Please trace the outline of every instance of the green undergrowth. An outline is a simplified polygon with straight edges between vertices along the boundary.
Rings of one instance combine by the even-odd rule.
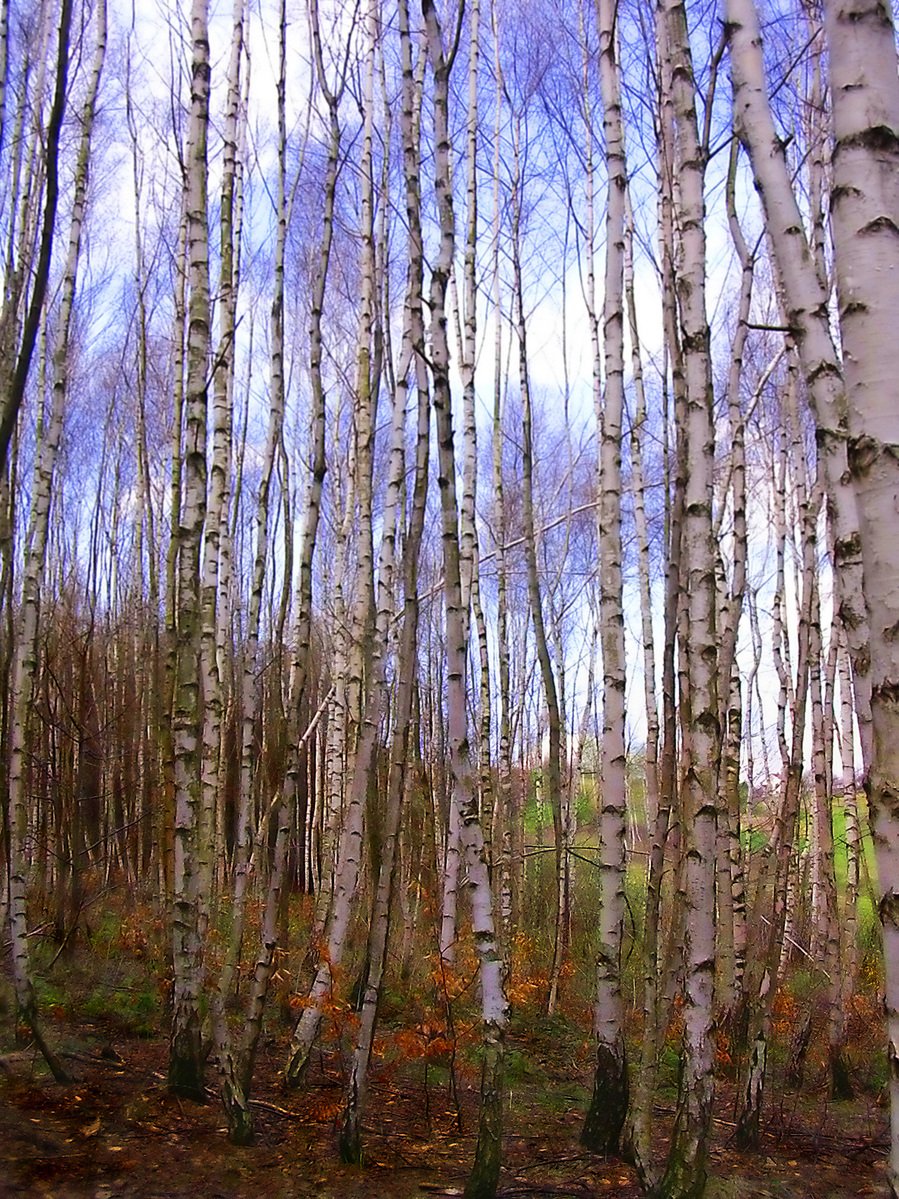
[[[592,1023],[601,885],[595,827],[585,820],[576,834],[572,864],[571,949],[563,965],[557,1009],[551,1017],[546,1011],[553,933],[555,855],[551,851],[527,857],[522,888],[519,929],[513,945],[509,994],[512,1016],[508,1037],[504,1082],[513,1104],[519,1095],[549,1115],[587,1109],[593,1070]],[[105,1030],[107,1036],[165,1037],[171,977],[167,924],[156,904],[118,891],[98,899],[64,948],[47,933],[30,940],[35,987],[41,1010],[51,1029],[54,1019]],[[473,939],[463,923],[453,967],[442,968],[433,942],[440,897],[426,876],[411,948],[404,954],[402,919],[395,917],[380,1011],[381,1023],[375,1054],[385,1069],[404,1073],[438,1092],[456,1080],[476,1089],[480,1065],[480,1001]],[[796,1031],[809,1015],[814,1028],[801,1088],[811,1096],[826,1087],[827,981],[818,965],[797,953],[776,1001],[769,1054],[772,1092],[785,1093]],[[878,1097],[886,1078],[879,996],[882,981],[879,930],[868,878],[863,872],[858,924],[859,980],[850,1020],[848,1053],[853,1083],[860,1094]],[[293,896],[287,916],[287,945],[280,950],[266,1016],[271,1043],[286,1046],[288,1028],[301,1009],[310,974],[309,938],[314,908],[309,896]],[[631,1062],[638,1061],[642,1024],[642,950],[646,855],[641,834],[628,863],[621,968]],[[353,1002],[364,967],[365,921],[361,918],[340,967],[334,966],[334,998],[327,1011],[321,1038],[325,1051],[340,1054],[351,1048],[358,1024]],[[665,1014],[659,1045],[658,1097],[670,1106],[677,1094],[682,1027],[677,1005]],[[254,899],[248,907],[240,996],[229,1015],[238,1028],[257,950],[261,904]],[[216,979],[231,932],[229,911],[226,904],[215,916],[205,945],[210,984]],[[841,905],[845,902],[845,820],[837,804],[835,827],[837,881]],[[730,1085],[738,1076],[738,1051],[719,1030],[719,1075]],[[799,913],[797,938],[808,936],[808,911]],[[549,849],[551,825],[531,831]],[[7,1013],[14,1009],[8,980],[4,986]],[[746,829],[750,841],[762,832]],[[672,941],[665,929],[662,946]]]

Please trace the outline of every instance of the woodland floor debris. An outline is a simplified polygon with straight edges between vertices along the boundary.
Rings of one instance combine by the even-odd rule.
[[[411,1065],[375,1065],[366,1139],[367,1161],[361,1168],[340,1165],[336,1151],[336,1121],[342,1102],[339,1056],[331,1052],[317,1054],[306,1091],[285,1095],[278,1082],[283,1048],[270,1037],[262,1049],[256,1095],[257,1143],[241,1150],[227,1144],[219,1100],[198,1105],[169,1096],[163,1082],[167,1051],[166,1037],[116,1037],[111,1045],[106,1028],[60,1024],[60,1038],[78,1081],[67,1087],[53,1083],[34,1052],[4,1052],[0,1083],[0,1195],[96,1199],[132,1196],[147,1199],[233,1199],[264,1194],[267,1199],[314,1196],[324,1199],[410,1199],[414,1196],[461,1194],[473,1151],[477,1122],[477,1078],[474,1070],[460,1078],[463,1132],[459,1133],[448,1088],[431,1083],[426,1105],[423,1081]],[[883,1193],[888,1113],[870,1094],[849,1103],[824,1105],[807,1094],[786,1093],[768,1110],[763,1150],[756,1158],[732,1151],[730,1121],[716,1120],[711,1163],[713,1199],[844,1199]],[[640,1193],[633,1171],[618,1161],[597,1158],[579,1147],[585,1100],[567,1101],[574,1085],[590,1086],[590,1056],[584,1055],[564,1084],[547,1073],[516,1079],[506,1111],[501,1197],[609,1196],[636,1199]],[[542,1047],[521,1032],[512,1040],[515,1051],[536,1061]],[[661,1104],[656,1113],[661,1138],[670,1126],[670,1112]],[[6,1020],[0,1027],[5,1051],[13,1031]],[[727,1111],[724,1091],[717,1110]]]

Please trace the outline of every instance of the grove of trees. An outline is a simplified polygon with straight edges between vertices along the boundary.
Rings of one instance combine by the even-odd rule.
[[[899,337],[899,78],[893,17],[885,0],[592,0],[230,0],[0,0],[0,741],[3,964],[20,1029],[61,1085],[70,1076],[35,989],[35,930],[71,955],[97,907],[137,896],[166,922],[170,1090],[200,1102],[216,1077],[232,1143],[252,1142],[254,1065],[290,958],[290,1024],[282,1035],[284,1088],[304,1088],[322,1027],[347,1010],[337,1153],[362,1162],[369,1074],[386,990],[412,989],[419,959],[446,977],[471,970],[481,1038],[478,1135],[466,1195],[494,1196],[502,1163],[504,1046],[520,977],[540,966],[540,1005],[550,1018],[563,1005],[574,959],[591,962],[595,1066],[582,1143],[632,1164],[648,1196],[702,1197],[724,1044],[736,1074],[735,1142],[759,1147],[777,1001],[798,953],[820,980],[829,1092],[838,1100],[854,1089],[847,1030],[859,982],[861,924],[872,897],[880,921],[891,1131],[888,1188],[899,1197],[899,636]],[[662,1047],[676,1030],[679,1085],[671,1133],[660,1142],[654,1109]]]

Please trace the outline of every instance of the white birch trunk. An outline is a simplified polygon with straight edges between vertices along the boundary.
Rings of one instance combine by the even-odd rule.
[[[752,296],[754,257],[746,243],[737,213],[735,187],[738,145],[733,145],[727,179],[727,211],[731,238],[742,269],[736,328],[732,344],[727,396],[731,443],[729,477],[733,526],[731,576],[721,607],[719,700],[724,751],[722,764],[719,841],[719,1001],[726,1014],[733,1014],[737,1004],[745,959],[745,900],[744,896],[740,799],[740,759],[742,740],[741,684],[736,664],[736,652],[746,584],[747,555],[745,430],[740,398],[744,356]]]
[[[425,518],[429,460],[430,406],[427,388],[419,388],[415,475],[410,526],[403,544],[403,589],[405,600],[397,661],[398,682],[387,792],[387,807],[381,838],[381,858],[369,933],[366,978],[340,1135],[340,1155],[344,1161],[362,1161],[361,1119],[366,1105],[368,1072],[387,953],[398,841],[406,786],[415,683],[418,616],[418,569]],[[410,289],[407,298],[407,319],[402,360],[394,401],[394,431],[387,507],[392,521],[401,515],[399,502],[405,468],[404,439],[408,373],[413,350],[417,368],[423,363],[421,275],[422,260],[415,247],[411,247]],[[414,113],[421,101],[413,92],[409,38],[403,37],[403,107],[404,155],[409,153]],[[379,591],[382,601],[388,599],[382,588],[390,578],[379,571]],[[417,165],[418,153],[413,143],[412,155]]]
[[[361,241],[356,373],[352,402],[353,438],[353,515],[355,575],[348,605],[349,627],[347,666],[348,751],[352,761],[363,721],[365,705],[365,682],[371,658],[371,622],[374,605],[374,561],[372,507],[375,427],[380,365],[375,338],[375,245],[373,157],[374,116],[374,73],[378,26],[377,0],[368,0],[364,17],[365,40],[362,105],[362,151],[358,168],[361,193],[360,227],[359,236]]]
[[[221,830],[219,814],[222,738],[223,686],[220,635],[224,605],[220,602],[223,546],[228,537],[231,482],[233,424],[234,346],[237,299],[237,264],[240,229],[233,219],[241,90],[240,72],[243,49],[244,0],[234,0],[223,134],[223,166],[220,212],[220,266],[217,297],[219,324],[212,392],[212,446],[209,464],[207,513],[205,522],[200,600],[201,608],[201,651],[200,660],[203,706],[201,807],[198,843],[201,903],[207,908],[202,915],[203,926],[208,921],[217,855],[216,846]]]
[[[643,690],[647,727],[645,748],[646,806],[646,824],[649,831],[653,830],[659,811],[659,775],[658,771],[659,719],[656,689],[656,656],[652,614],[649,538],[645,499],[643,438],[647,415],[647,409],[634,282],[633,247],[633,216],[628,194],[626,205],[624,279],[631,349],[631,365],[636,403],[630,433],[631,481],[638,552],[638,568],[643,659]]]
[[[833,514],[835,575],[840,611],[851,653],[859,728],[865,762],[869,761],[871,741],[868,627],[862,583],[862,566],[857,499],[851,484],[847,459],[847,413],[842,367],[830,333],[827,291],[819,278],[793,190],[782,143],[776,134],[767,95],[760,30],[754,0],[727,0],[726,11],[729,28],[735,117],[739,135],[749,151],[754,175],[763,201],[771,245],[785,299],[787,320],[799,353],[817,426],[818,450]]]
[[[617,1153],[628,1106],[628,1077],[620,967],[625,913],[626,830],[625,663],[621,518],[621,447],[624,406],[624,269],[626,165],[615,35],[615,0],[598,0],[599,64],[609,191],[606,224],[606,252],[603,315],[605,389],[601,411],[597,397],[596,416],[600,431],[599,494],[600,590],[600,632],[603,668],[602,782],[600,816],[600,871],[601,887],[593,1033],[597,1045],[592,1100],[581,1136],[582,1143],[602,1154]]]
[[[808,585],[816,568],[817,507],[808,489],[804,441],[798,436],[797,373],[792,361],[786,384],[781,438],[782,478],[786,487],[787,429],[792,433],[801,547],[802,584],[798,627],[795,684],[782,677],[780,691],[785,692],[789,681],[791,720],[789,748],[785,752],[783,791],[776,811],[774,829],[762,854],[750,926],[765,931],[759,934],[752,959],[748,964],[745,998],[748,1057],[740,1081],[735,1138],[740,1147],[758,1149],[762,1105],[764,1098],[772,1005],[775,998],[790,908],[790,882],[794,878],[795,844],[800,806],[804,759],[803,748],[809,691],[812,588]]]
[[[899,347],[894,326],[899,302],[899,86],[892,14],[886,0],[828,0],[825,9],[834,123],[832,215],[840,317],[849,413],[849,463],[861,518],[861,541],[870,627],[873,745],[866,781],[881,888],[880,911],[884,934],[885,988],[891,1104],[891,1146],[888,1176],[891,1195],[899,1195],[899,856],[899,644],[894,633],[899,625],[899,593],[895,525],[899,499],[895,391],[899,368]]]
[[[714,1089],[713,1000],[715,952],[715,869],[718,775],[721,741],[717,687],[718,655],[712,513],[712,471],[715,447],[709,329],[705,300],[706,259],[704,185],[705,152],[698,139],[695,88],[684,4],[679,0],[666,0],[663,4],[666,52],[670,57],[675,144],[674,166],[678,189],[679,246],[676,276],[687,398],[686,451],[688,466],[683,535],[684,575],[690,636],[679,645],[687,664],[688,690],[681,698],[682,720],[687,757],[683,804],[685,824],[687,910],[684,953],[685,986],[683,1063],[677,1114],[662,1188],[669,1199],[698,1195],[704,1184]]]
[[[91,140],[107,41],[107,12],[105,0],[99,0],[96,11],[97,35],[87,95],[81,117],[81,136],[75,172],[75,188],[53,357],[52,388],[39,422],[31,504],[25,548],[22,594],[14,640],[7,796],[9,816],[9,915],[15,997],[18,1014],[29,1026],[36,1042],[57,1082],[69,1082],[69,1076],[43,1035],[29,969],[27,931],[28,857],[26,851],[29,817],[25,780],[27,717],[32,706],[38,665],[40,595],[46,563],[50,511],[69,380],[68,360],[70,332],[82,241],[82,228],[87,207]],[[60,53],[68,53],[63,42]]]
[[[513,830],[512,738],[507,556],[506,551],[506,514],[503,461],[502,281],[500,269],[500,242],[502,226],[502,211],[500,195],[502,95],[497,87],[494,129],[492,212],[493,254],[492,259],[492,281],[494,312],[494,360],[492,434],[493,525],[496,544],[497,603],[496,630],[498,663],[499,715],[498,780],[499,820],[502,831],[501,866],[499,891],[502,940],[507,972],[511,971],[511,943],[513,923]],[[494,71],[498,80],[502,79],[500,52],[499,17],[495,3],[492,7],[494,54]]]
[[[229,1127],[229,1140],[240,1145],[253,1141],[253,1122],[248,1100],[259,1020],[247,1019],[244,1045],[237,1051],[225,1013],[242,953],[248,884],[253,797],[254,728],[260,700],[257,678],[260,616],[269,550],[269,497],[276,453],[282,432],[284,408],[283,331],[284,291],[284,250],[286,238],[286,131],[285,98],[286,17],[282,3],[280,18],[280,48],[277,90],[278,130],[278,187],[276,205],[277,224],[272,311],[269,422],[256,504],[256,542],[240,683],[241,698],[239,791],[236,816],[230,941],[212,1005],[214,1035],[221,1079],[221,1092]],[[231,60],[229,65],[225,147],[226,159],[222,192],[222,312],[220,338],[224,358],[218,365],[216,380],[217,404],[224,405],[222,440],[230,440],[230,395],[233,379],[233,342],[236,305],[235,262],[240,226],[231,221],[237,170],[238,118],[244,11],[244,0],[235,0],[232,22]],[[274,956],[274,917],[283,881],[286,836],[291,812],[288,804],[280,804],[274,861],[263,920],[262,944],[249,1003],[249,1013],[262,1006]],[[205,753],[215,752],[208,707],[204,729]],[[219,523],[222,538],[228,538],[224,492]],[[229,469],[230,446],[226,444],[220,469]],[[205,599],[214,606],[215,591]],[[210,798],[217,795],[217,781]],[[221,614],[212,628],[221,624]]]
[[[483,1053],[478,1141],[466,1191],[467,1199],[491,1199],[496,1194],[501,1158],[503,1047],[508,1011],[503,985],[503,966],[495,932],[492,894],[469,752],[466,686],[466,644],[460,569],[459,525],[446,315],[446,293],[454,255],[455,225],[449,163],[450,152],[448,98],[452,59],[445,58],[441,29],[432,0],[424,0],[422,7],[434,84],[435,186],[440,224],[440,244],[430,283],[430,357],[438,449],[438,476],[441,504],[446,634],[448,745],[453,787],[457,796],[460,819],[460,841],[471,897],[472,922],[479,965],[483,1037]]]
[[[670,461],[668,371],[669,362],[675,414],[683,423],[686,406],[685,381],[676,311],[674,270],[673,165],[674,131],[670,58],[663,53],[662,8],[656,10],[660,90],[657,134],[659,159],[659,241],[665,350],[661,406],[665,492],[666,544],[664,615],[665,627],[662,660],[662,747],[659,763],[659,803],[651,833],[642,968],[644,1021],[639,1068],[635,1073],[624,1146],[632,1160],[645,1190],[659,1185],[659,1171],[652,1155],[653,1095],[657,1070],[660,1029],[660,950],[663,878],[666,868],[666,846],[676,846],[680,833],[677,813],[681,788],[677,767],[677,705],[675,659],[679,597],[681,593],[682,547],[686,469],[681,437],[675,451],[673,478]]]
[[[522,407],[522,495],[523,542],[527,579],[528,602],[547,713],[548,743],[544,768],[546,793],[553,819],[556,867],[554,944],[546,1006],[548,1015],[552,1015],[556,1007],[564,953],[565,895],[564,890],[565,868],[564,860],[568,852],[563,817],[561,761],[562,753],[562,716],[555,670],[548,644],[538,572],[538,549],[534,497],[534,467],[533,420],[521,256],[520,222],[523,201],[520,162],[521,115],[516,113],[513,125],[512,228],[512,256],[515,330],[518,342],[518,373]]]
[[[200,587],[200,558],[207,499],[206,425],[210,324],[207,199],[207,144],[210,79],[207,0],[193,0],[191,23],[192,50],[191,107],[187,145],[185,178],[189,285],[185,433],[183,455],[183,508],[178,529],[177,593],[177,663],[173,717],[175,814],[172,926],[174,983],[168,1082],[173,1092],[205,1101],[200,1006],[203,959],[201,921],[209,897],[202,894],[203,879],[200,868],[202,725],[199,690],[201,634]]]
[[[325,71],[317,0],[309,0],[309,20],[316,79],[328,109],[328,145],[323,190],[322,228],[312,289],[309,334],[309,361],[311,398],[310,470],[305,490],[297,569],[293,646],[287,702],[288,714],[285,751],[287,766],[284,788],[284,801],[293,806],[299,785],[300,755],[300,709],[305,692],[309,666],[312,626],[313,581],[312,570],[321,512],[323,487],[327,468],[326,442],[327,410],[323,370],[324,356],[323,317],[334,230],[335,196],[340,164],[341,130],[339,118],[339,102],[344,89],[345,74],[339,76],[334,88],[330,87]]]
[[[838,650],[840,752],[842,760],[842,777],[839,789],[844,811],[847,865],[846,883],[841,927],[841,1027],[833,1031],[841,1044],[845,1040],[847,1024],[858,977],[858,909],[862,839],[856,796],[853,714],[851,680],[851,664],[843,641]]]

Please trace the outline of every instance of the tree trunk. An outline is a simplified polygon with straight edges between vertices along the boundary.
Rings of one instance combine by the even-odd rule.
[[[599,0],[600,72],[609,191],[606,225],[606,253],[603,322],[605,357],[605,392],[601,412],[597,401],[597,418],[601,432],[599,475],[600,616],[603,674],[602,784],[600,815],[600,872],[601,886],[595,1004],[593,1026],[597,1054],[592,1099],[581,1136],[582,1143],[600,1154],[616,1154],[628,1107],[628,1077],[621,981],[621,956],[625,906],[626,755],[625,750],[625,699],[626,677],[622,568],[621,503],[621,445],[624,407],[624,300],[623,287],[626,185],[626,165],[615,35],[615,0]]]
[[[87,95],[81,117],[81,136],[75,171],[75,183],[68,246],[53,356],[52,389],[39,419],[31,507],[26,541],[23,586],[15,639],[11,695],[12,718],[10,732],[8,778],[9,844],[9,911],[15,996],[19,1015],[28,1025],[57,1082],[69,1082],[68,1074],[46,1040],[39,1021],[36,998],[29,971],[26,908],[27,870],[28,800],[25,784],[26,734],[38,670],[40,596],[46,561],[50,511],[69,380],[69,345],[84,220],[87,207],[91,140],[107,40],[107,13],[105,0],[99,0],[96,11],[97,27],[96,42]],[[68,14],[63,14],[59,37],[60,77],[65,88],[65,62],[68,54]]]
[[[857,499],[851,484],[847,459],[847,411],[841,364],[830,333],[827,292],[817,273],[793,190],[782,142],[777,137],[767,97],[759,22],[753,0],[727,0],[726,11],[729,31],[735,116],[738,132],[749,153],[755,178],[763,202],[771,246],[784,296],[788,324],[798,350],[816,421],[818,449],[833,515],[835,577],[839,606],[852,658],[857,715],[865,762],[870,758],[870,694],[868,632],[862,581],[862,568]]]
[[[175,819],[172,926],[174,981],[168,1083],[174,1093],[205,1102],[200,1002],[203,979],[202,913],[210,898],[202,893],[199,838],[201,824],[202,727],[199,690],[201,630],[200,623],[200,557],[207,501],[206,425],[210,326],[207,196],[207,144],[210,79],[207,0],[193,0],[191,23],[192,50],[191,103],[185,170],[189,289],[186,394],[186,425],[183,458],[183,509],[178,530],[177,670],[173,711]]]
[[[849,413],[848,459],[859,508],[866,599],[870,618],[873,750],[866,781],[881,888],[880,913],[884,931],[885,987],[891,1103],[891,1147],[888,1176],[891,1195],[899,1195],[899,858],[899,649],[894,632],[899,625],[895,523],[899,490],[899,464],[896,457],[895,382],[899,368],[899,346],[895,334],[895,315],[899,308],[899,86],[892,16],[885,0],[828,0],[825,9],[834,122],[832,213],[839,306]]]
[[[706,261],[704,183],[705,152],[698,139],[695,89],[685,10],[682,0],[664,0],[664,49],[670,57],[675,146],[674,168],[678,186],[679,268],[676,279],[687,397],[686,453],[688,463],[683,534],[684,577],[690,636],[679,647],[687,662],[688,694],[681,697],[681,722],[686,762],[683,805],[687,904],[684,955],[685,987],[683,1059],[675,1126],[661,1191],[670,1199],[693,1199],[703,1194],[714,1089],[713,999],[715,956],[715,866],[719,756],[721,747],[718,696],[718,656],[712,512],[712,473],[715,447],[709,330],[705,301]]]
[[[475,1158],[466,1187],[466,1199],[492,1199],[496,1192],[501,1162],[503,1050],[508,1008],[504,993],[502,960],[495,933],[492,895],[468,747],[466,680],[466,645],[461,588],[459,532],[446,317],[446,293],[454,253],[455,223],[450,175],[448,107],[451,60],[445,56],[440,25],[432,0],[423,0],[428,52],[434,79],[435,184],[440,226],[440,246],[430,281],[430,356],[438,449],[438,478],[441,502],[447,669],[447,726],[449,758],[460,818],[460,840],[471,896],[472,921],[479,964],[483,1039],[479,1125]]]

